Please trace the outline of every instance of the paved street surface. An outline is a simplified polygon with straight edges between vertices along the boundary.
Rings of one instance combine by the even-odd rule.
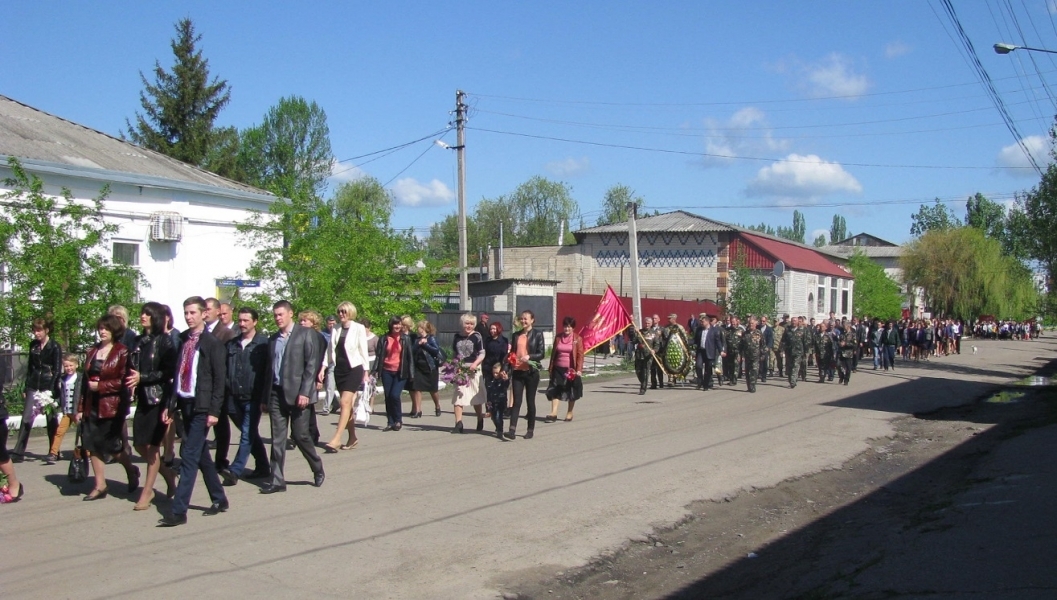
[[[743,386],[706,392],[684,388],[639,394],[633,377],[588,383],[573,423],[538,424],[535,439],[501,443],[490,435],[451,435],[452,415],[446,402],[444,416],[406,420],[403,432],[364,431],[358,449],[324,457],[327,479],[322,489],[311,488],[308,467],[296,451],[288,453],[287,472],[291,485],[288,493],[262,497],[247,481],[229,489],[230,512],[209,518],[199,513],[210,502],[199,480],[187,526],[157,530],[158,511],[135,512],[123,493],[86,505],[64,488],[66,464],[47,467],[36,461],[17,466],[28,495],[22,503],[2,506],[4,597],[241,597],[249,595],[382,598],[496,598],[517,578],[574,567],[684,516],[691,501],[726,497],[837,466],[871,446],[869,440],[893,434],[892,420],[902,415],[964,404],[998,385],[1028,375],[1055,355],[1057,340],[1046,338],[1032,342],[977,342],[977,355],[967,340],[964,354],[882,373],[863,364],[850,385],[802,383],[794,391],[773,379],[750,395]],[[124,472],[116,464],[108,469],[112,491],[124,488]],[[42,438],[32,439],[30,452],[43,451]],[[325,439],[333,418],[320,420]],[[545,415],[549,404],[539,395],[538,408]]]

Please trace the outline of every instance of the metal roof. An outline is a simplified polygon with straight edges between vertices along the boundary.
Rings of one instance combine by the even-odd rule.
[[[846,278],[850,278],[851,274],[826,258],[818,249],[805,246],[797,243],[743,231],[740,236],[767,254],[774,260],[782,260],[786,266],[794,270]]]
[[[27,169],[77,176],[98,180],[190,190],[269,203],[275,201],[275,196],[263,190],[225,178],[189,164],[47,113],[0,95],[0,157],[17,157]]]
[[[651,216],[643,217],[636,219],[636,228],[638,232],[696,231],[711,232],[726,232],[738,230],[734,226],[702,217],[682,210]],[[626,222],[593,227],[574,232],[578,239],[587,234],[600,233],[620,233],[627,232],[628,227]]]

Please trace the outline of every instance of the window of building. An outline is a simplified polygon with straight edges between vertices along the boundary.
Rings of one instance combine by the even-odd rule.
[[[114,264],[138,267],[139,244],[122,242],[114,242],[113,247],[113,253],[112,260]]]
[[[810,293],[809,292],[808,299],[808,305],[809,307],[814,305],[815,297],[814,299],[814,294]]]
[[[847,289],[841,291],[841,315],[847,315],[849,311],[848,310],[848,304],[849,294]]]
[[[830,312],[836,312],[837,308],[837,277],[830,277]],[[819,312],[824,312],[820,310]]]
[[[816,312],[820,313],[825,311],[825,291],[824,280],[819,283],[818,290]]]

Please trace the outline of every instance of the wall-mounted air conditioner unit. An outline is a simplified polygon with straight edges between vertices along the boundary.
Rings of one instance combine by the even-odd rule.
[[[181,240],[182,236],[182,231],[183,219],[181,213],[171,212],[158,212],[152,214],[150,218],[150,240],[161,242],[176,242]]]

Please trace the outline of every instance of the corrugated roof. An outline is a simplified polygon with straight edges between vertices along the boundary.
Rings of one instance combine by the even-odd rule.
[[[127,177],[114,177],[115,174],[130,174],[142,179],[144,184],[162,186],[169,182],[174,187],[250,198],[260,201],[272,201],[276,198],[266,191],[225,178],[191,165],[31,107],[0,94],[0,155],[19,157],[27,166],[53,167],[52,171],[79,174],[97,179],[130,182]]]
[[[638,232],[662,232],[671,231],[678,232],[689,231],[720,232],[737,230],[734,226],[702,217],[682,210],[680,210],[658,215],[642,217],[636,220],[636,228]],[[587,234],[598,233],[610,233],[627,232],[627,222],[622,222],[609,225],[600,226],[584,229],[574,232],[577,237]]]
[[[743,230],[739,235],[744,239],[769,255],[775,260],[781,260],[788,268],[799,271],[846,278],[852,275],[826,258],[820,252],[796,243],[750,233]]]

